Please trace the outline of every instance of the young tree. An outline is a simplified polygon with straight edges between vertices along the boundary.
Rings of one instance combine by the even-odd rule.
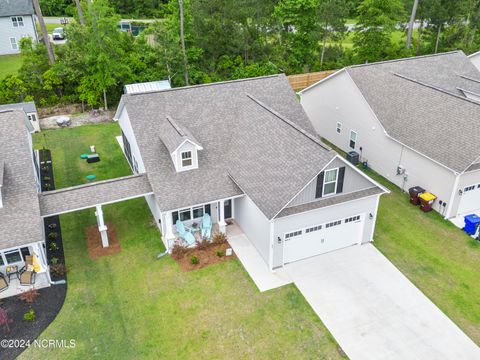
[[[33,0],[33,4],[35,12],[39,21],[42,33],[43,40],[47,49],[49,61],[50,61],[50,65],[55,63],[55,59],[53,50],[49,37],[43,17],[41,9],[38,0]]]
[[[85,24],[84,18],[83,11],[80,1],[81,0],[75,0],[76,8],[77,8],[77,12],[80,24],[83,25]]]
[[[395,29],[395,27],[402,18],[404,13],[404,7],[401,0],[364,0],[358,8],[358,22],[356,26],[353,41],[355,55],[358,62],[369,62],[382,60],[391,56],[392,45],[391,41],[392,33]]]
[[[322,48],[320,56],[320,69],[323,69],[324,60],[327,40],[330,34],[335,34],[335,38],[342,37],[346,29],[345,24],[346,18],[348,14],[348,7],[345,0],[320,0],[318,10],[319,23],[321,27],[322,37]]]

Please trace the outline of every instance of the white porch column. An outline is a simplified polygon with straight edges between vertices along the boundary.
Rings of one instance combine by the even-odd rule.
[[[165,229],[165,233],[164,235],[168,245],[169,249],[171,244],[175,238],[175,236],[173,232],[173,223],[172,212],[168,211],[166,212],[165,213],[165,221],[164,225]]]
[[[225,201],[224,200],[220,200],[219,203],[219,217],[218,222],[219,228],[219,232],[226,234],[226,226],[224,210]]]
[[[101,236],[102,242],[102,246],[104,247],[108,247],[109,245],[107,230],[108,229],[104,222],[103,213],[103,211],[101,205],[96,205],[96,210],[95,214],[97,219],[98,228]]]

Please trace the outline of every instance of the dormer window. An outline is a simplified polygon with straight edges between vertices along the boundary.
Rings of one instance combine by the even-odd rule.
[[[192,161],[192,152],[190,151],[186,151],[181,153],[182,165],[182,167],[187,167],[191,166],[193,162]]]

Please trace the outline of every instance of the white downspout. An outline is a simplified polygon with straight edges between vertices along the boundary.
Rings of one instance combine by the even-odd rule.
[[[444,215],[444,219],[446,219],[450,218],[450,214],[452,210],[454,198],[455,196],[460,178],[460,174],[458,174],[455,179],[454,185],[452,189],[452,191],[447,208],[446,214]]]

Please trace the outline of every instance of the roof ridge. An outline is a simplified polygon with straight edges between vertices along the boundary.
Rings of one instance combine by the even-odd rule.
[[[458,76],[464,79],[472,81],[478,83],[480,83],[480,79],[476,79],[472,77],[466,75],[458,74]]]
[[[478,102],[472,100],[450,92],[446,90],[440,88],[420,81],[406,76],[398,73],[392,72],[393,75],[408,81],[410,81],[417,84],[443,93],[456,98],[469,102],[476,105],[480,105]]]
[[[351,65],[346,67],[347,69],[352,68],[363,67],[375,65],[379,65],[389,63],[393,63],[403,61],[407,61],[411,60],[427,58],[431,57],[435,57],[454,54],[454,53],[458,53],[463,52],[460,50],[453,50],[451,51],[434,54],[430,54],[418,56],[415,56],[403,58],[387,60],[369,63]]]
[[[315,137],[311,134],[299,126],[276,111],[250,94],[246,93],[246,96],[263,108],[293,128],[307,137],[311,140],[319,145],[326,150],[331,151],[332,149],[330,148],[319,139]]]
[[[166,118],[167,120],[170,124],[177,132],[181,137],[187,136],[186,134],[179,124],[174,121],[169,115],[166,115]]]
[[[174,88],[161,90],[153,90],[148,92],[133,94],[124,94],[121,96],[135,96],[155,93],[177,91],[183,90],[187,90],[204,87],[220,85],[232,83],[260,80],[270,78],[279,77],[285,74],[282,73],[278,73],[280,74],[269,75],[254,77],[239,79],[208,83],[193,85]]]

